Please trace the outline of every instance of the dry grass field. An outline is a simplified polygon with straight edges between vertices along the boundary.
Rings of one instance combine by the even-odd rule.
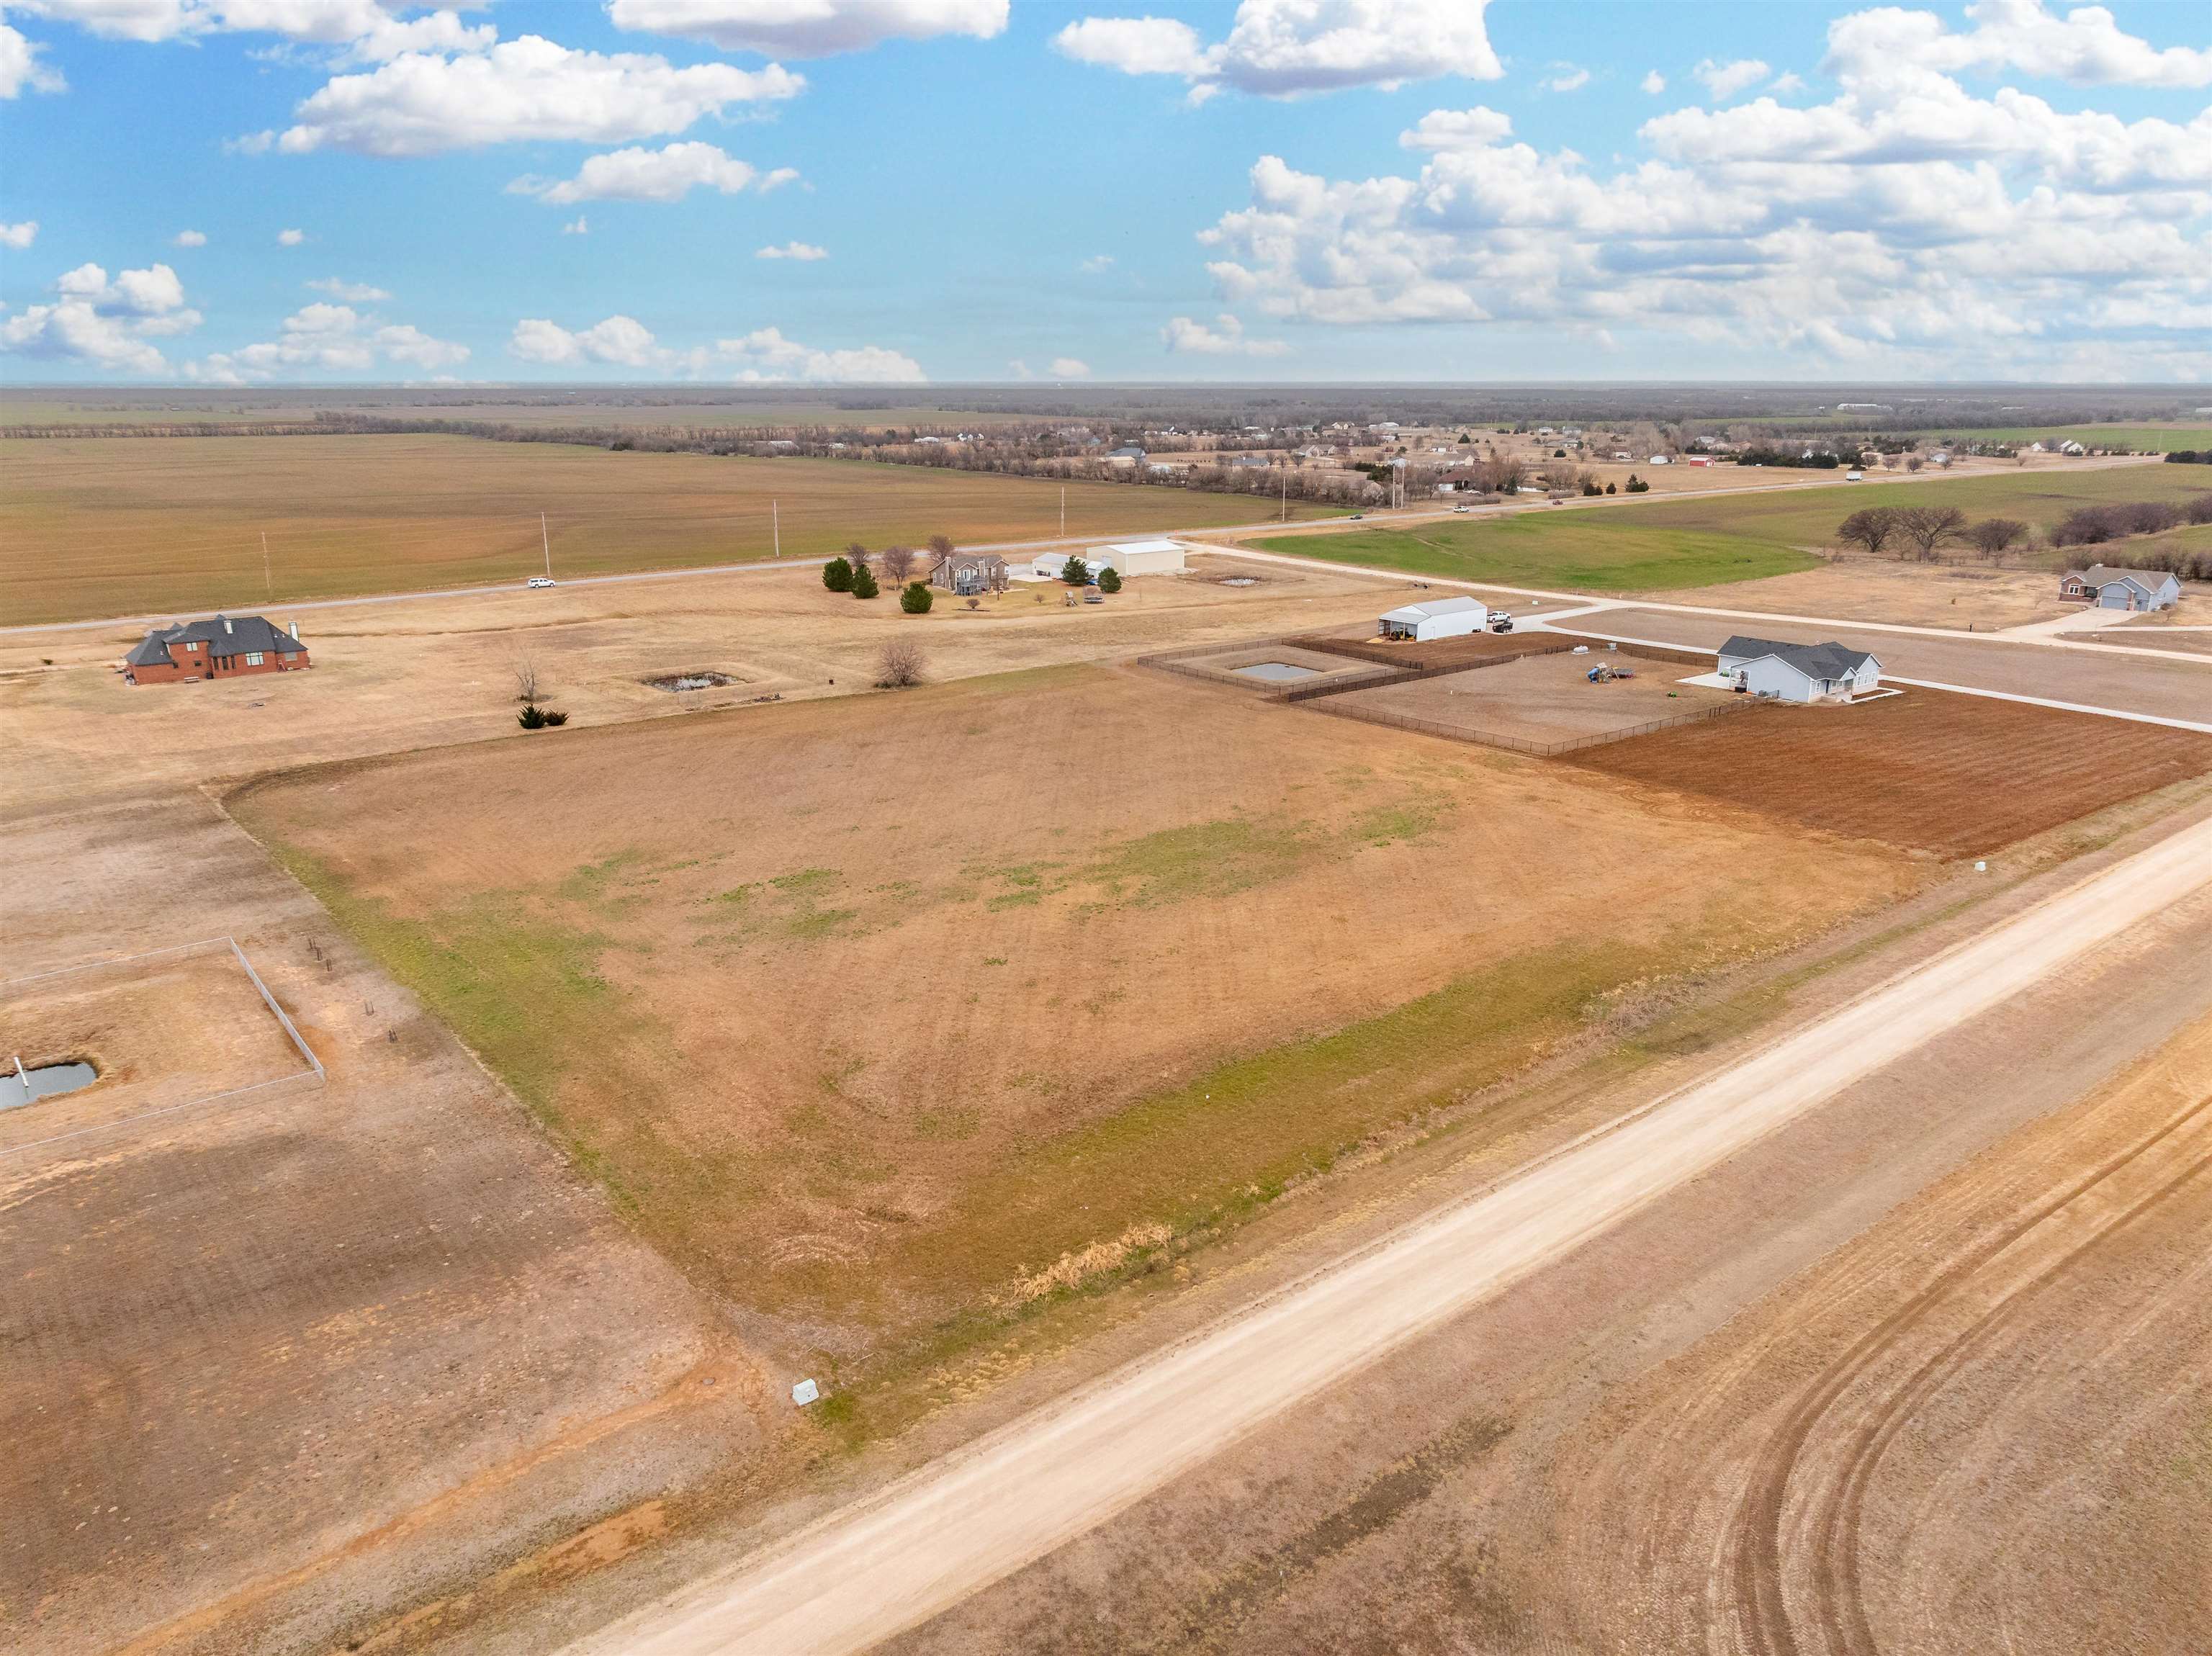
[[[785,556],[829,557],[855,539],[874,548],[944,533],[963,543],[1037,539],[1060,532],[1061,484],[975,474],[854,462],[662,454],[436,436],[19,440],[0,442],[0,622],[13,625],[84,617],[192,610],[526,579],[543,569],[539,514],[546,516],[556,577],[767,559],[778,542]],[[1264,501],[1165,488],[1067,484],[1066,529],[1071,537],[1244,522],[1270,513]]]
[[[1648,796],[1633,803],[1582,773],[1273,707],[1249,696],[1140,671],[1075,669],[963,682],[891,698],[828,701],[464,749],[276,778],[233,798],[234,813],[513,1086],[650,1238],[723,1293],[849,1357],[889,1332],[1013,1304],[1118,1265],[1171,1233],[1271,1197],[1372,1131],[1507,1075],[1650,986],[1781,945],[1909,889],[1918,877],[1894,854]],[[1501,900],[1498,870],[1532,901]]]
[[[2212,736],[1940,691],[1910,691],[1849,707],[1757,707],[1741,715],[1673,729],[1572,755],[1567,762],[1606,774],[1771,814],[1791,822],[1953,857],[1977,855],[2150,791],[2212,772]]]
[[[204,1100],[294,1081],[311,1082],[313,1071],[255,990],[244,967],[228,947],[181,950],[0,985],[0,1065],[19,1054],[26,1066],[63,1062],[88,1062],[98,1071],[98,1081],[78,1091],[0,1113],[0,1152],[87,1132],[88,1129],[146,1119]]]

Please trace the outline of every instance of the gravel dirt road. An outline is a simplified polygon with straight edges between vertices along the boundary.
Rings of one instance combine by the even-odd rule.
[[[1571,1145],[1504,1185],[1423,1221],[1168,1352],[1123,1371],[740,1564],[578,1644],[574,1652],[667,1656],[713,1650],[856,1651],[923,1621],[1110,1517],[1291,1407],[1569,1251],[1863,1077],[2020,992],[2212,879],[2212,823],[2199,823],[1908,973],[1741,1062]]]

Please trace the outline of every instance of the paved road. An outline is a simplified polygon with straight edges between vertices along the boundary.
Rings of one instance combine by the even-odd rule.
[[[1239,525],[1214,525],[1189,530],[1154,530],[1093,535],[1062,536],[1025,541],[970,545],[963,549],[1001,554],[1033,554],[1059,547],[1104,545],[1124,540],[1169,537],[1200,541],[1203,537],[1255,533],[1273,530],[1330,531],[1349,527],[1348,518],[1281,521],[1274,519]],[[240,614],[253,609],[276,608],[291,614],[429,599],[513,595],[524,587],[520,579],[483,585],[426,589],[357,597],[282,602],[244,597],[227,608]],[[562,587],[597,586],[759,573],[787,568],[819,567],[826,558],[791,558],[590,576],[562,577]],[[1763,493],[1823,486],[1841,487],[1826,474],[1815,473],[1787,482],[1719,488],[1684,490],[1663,494],[1571,499],[1559,504],[1565,509],[1591,509],[1636,502]],[[1462,515],[1449,507],[1367,511],[1362,526],[1401,526],[1463,515],[1498,516],[1548,508],[1550,502],[1477,507]],[[0,636],[167,625],[186,611],[169,610],[134,616],[0,627]],[[1959,474],[1925,472],[1884,482],[1929,481]]]
[[[1574,1143],[1487,1192],[1445,1210],[1183,1343],[1014,1424],[573,1647],[573,1656],[856,1652],[927,1619],[1124,1509],[1285,1410],[1541,1266],[1872,1072],[1984,1011],[2212,879],[2212,821],[2204,822],[2058,895],[1737,1064]]]

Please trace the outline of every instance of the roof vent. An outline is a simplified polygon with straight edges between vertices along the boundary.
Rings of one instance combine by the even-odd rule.
[[[218,617],[222,621],[224,630],[227,634],[234,631],[232,621],[227,616]]]
[[[296,641],[299,638],[299,625],[295,619],[289,624],[289,630],[291,637]]]

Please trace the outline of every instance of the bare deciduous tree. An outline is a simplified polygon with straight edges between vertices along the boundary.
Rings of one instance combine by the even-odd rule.
[[[866,546],[857,541],[848,544],[844,552],[846,561],[854,572],[857,573],[870,567],[871,555]]]
[[[955,549],[955,543],[950,537],[941,533],[930,536],[926,543],[927,549],[934,556],[940,558],[950,555]]]
[[[531,704],[537,702],[546,688],[532,658],[526,654],[516,656],[512,669],[516,691],[515,700],[520,703]]]
[[[1964,512],[1954,507],[1922,507],[1904,510],[1898,526],[1905,537],[1917,549],[1923,561],[1933,561],[1940,546],[1945,542],[1958,537],[1966,526]]]
[[[1871,555],[1879,555],[1900,531],[1900,509],[1893,507],[1871,507],[1850,513],[1838,528],[1837,538],[1846,544],[1858,546]]]
[[[914,549],[903,545],[893,545],[884,549],[878,556],[879,567],[896,584],[904,585],[915,567],[917,556]]]
[[[890,688],[910,687],[922,682],[926,659],[920,645],[910,640],[894,640],[884,645],[878,658],[878,687]]]
[[[2027,525],[2017,520],[1990,519],[1974,525],[1966,533],[1966,538],[1986,556],[1995,559],[2027,535]]]

